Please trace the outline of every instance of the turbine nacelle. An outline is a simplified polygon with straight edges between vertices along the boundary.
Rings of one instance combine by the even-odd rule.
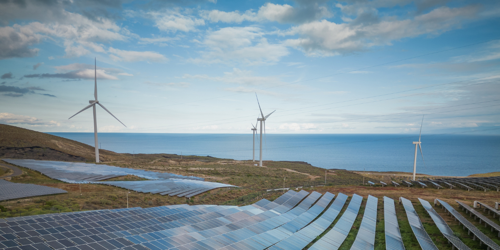
[[[93,100],[89,100],[89,104],[99,103],[97,102],[99,101]]]

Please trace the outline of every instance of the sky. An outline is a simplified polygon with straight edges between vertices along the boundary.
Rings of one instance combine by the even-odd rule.
[[[422,134],[477,134],[500,135],[500,1],[436,0],[354,0],[338,1],[316,0],[260,1],[182,0],[146,1],[118,0],[2,0],[0,7],[0,123],[17,126],[43,132],[93,132],[92,108],[67,119],[88,105],[94,98],[94,60],[97,61],[98,101],[120,120],[126,127],[101,108],[97,107],[98,132],[145,133],[250,133],[260,113],[256,98],[258,96],[264,116],[276,110],[266,121],[266,133],[369,134],[418,134],[423,119]]]

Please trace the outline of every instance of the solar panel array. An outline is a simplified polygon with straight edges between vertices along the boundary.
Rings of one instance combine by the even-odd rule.
[[[30,197],[37,196],[58,194],[67,193],[67,191],[61,189],[32,184],[28,184],[14,183],[4,180],[0,180],[0,201]]]
[[[274,250],[303,249],[328,229],[339,215],[348,197],[340,192],[333,202],[334,195],[328,192],[323,195],[316,192],[309,193],[305,191],[296,192],[290,190],[272,202],[264,199],[248,206],[186,205],[177,205],[158,207],[103,210],[40,215],[0,219],[0,249],[16,250],[35,249],[101,250],[108,249],[148,249],[152,250],[165,249],[227,249],[270,249]],[[333,228],[312,245],[309,249],[337,249],[341,247],[349,233],[359,212],[363,197],[354,194],[347,208]],[[351,249],[374,249],[378,198],[369,195],[359,230]],[[384,196],[384,213],[386,244],[386,249],[405,249],[400,234],[394,201]],[[409,200],[401,198],[411,227],[422,249],[437,249],[428,236]],[[427,201],[419,199],[421,203],[445,237],[458,249],[470,249],[457,238],[453,232]],[[482,233],[445,202],[438,200],[440,204],[453,214],[462,224],[491,249],[500,249],[494,242]]]
[[[327,210],[322,215],[307,226],[285,239],[284,239],[273,246],[268,249],[276,250],[301,249],[305,247],[322,233],[330,226],[340,213],[348,197],[346,194],[339,193],[334,201]]]
[[[484,191],[493,190],[500,191],[500,176],[494,177],[480,177],[458,178],[447,178],[435,180],[441,182],[448,184],[453,184],[470,191],[475,189]]]
[[[184,197],[191,197],[218,188],[235,187],[232,185],[214,182],[206,182],[203,178],[177,175],[173,174],[117,167],[105,165],[54,161],[45,161],[20,159],[4,159],[6,162],[34,170],[52,178],[68,183],[85,183],[109,185],[139,192]],[[100,181],[112,178],[127,175],[133,175],[148,179],[148,181]]]
[[[439,199],[437,199],[437,200],[449,214],[450,214],[463,225],[463,226],[467,228],[467,230],[480,240],[482,243],[486,244],[489,248],[499,250],[500,246],[498,245],[478,229],[470,222],[451,206],[447,203]]]
[[[386,250],[403,250],[405,249],[401,235],[397,218],[396,213],[396,209],[394,204],[394,200],[390,198],[384,196],[384,216],[385,234]]]
[[[168,179],[172,178],[181,179],[204,180],[203,178],[191,176],[185,176],[168,173],[162,173],[128,168],[124,168],[100,164],[95,164],[72,162],[52,161],[48,161],[25,159],[2,159],[9,163],[34,170],[54,179],[69,183],[86,183],[95,181],[99,181],[121,176],[132,175],[151,180],[160,179]]]
[[[365,208],[364,214],[358,233],[354,242],[351,249],[357,249],[361,250],[374,249],[375,247],[375,238],[377,218],[377,212],[378,198],[369,195]]]
[[[354,194],[346,210],[343,214],[339,220],[331,230],[314,244],[309,249],[338,249],[342,244],[347,237],[350,231],[359,211],[363,199],[364,198],[356,194]]]
[[[434,249],[438,250],[438,249],[433,242],[425,230],[422,223],[421,222],[418,215],[413,206],[410,200],[409,200],[402,197],[400,199],[402,202],[407,215],[408,220],[414,234],[417,239],[417,240],[422,248],[423,249],[429,250]]]
[[[449,242],[456,248],[462,250],[466,250],[471,249],[465,245],[454,233],[452,230],[442,218],[433,208],[431,204],[427,201],[423,200],[419,198],[420,199],[418,199],[427,212],[430,216],[440,231]]]

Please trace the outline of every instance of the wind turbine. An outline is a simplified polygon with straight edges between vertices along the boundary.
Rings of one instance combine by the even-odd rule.
[[[419,141],[417,142],[413,142],[413,143],[415,146],[415,155],[414,160],[413,177],[413,181],[417,180],[416,179],[416,171],[417,153],[417,146],[418,148],[419,146],[422,158],[422,159],[424,162],[425,163],[422,150],[421,143],[421,136],[423,121],[424,117],[422,117],[422,121],[420,131],[419,137]]]
[[[251,124],[252,126],[251,130],[253,131],[253,162],[255,162],[255,136],[257,129],[253,124],[253,123]]]
[[[275,110],[267,115],[268,116],[264,116],[261,108],[260,105],[257,94],[256,95],[256,96],[260,111],[261,115],[261,118],[257,118],[257,122],[260,122],[260,161],[259,166],[262,167],[262,138],[263,126],[264,128],[264,134],[265,132],[265,122],[268,117],[273,113],[276,111],[277,110]]]
[[[99,163],[99,156],[98,139],[97,131],[96,110],[96,104],[100,106],[106,111],[123,125],[126,127],[126,125],[124,124],[117,118],[108,110],[98,101],[97,91],[96,70],[96,58],[95,61],[95,85],[94,94],[95,100],[90,100],[89,102],[90,104],[69,118],[70,119],[80,113],[93,106],[94,131],[95,145],[95,151],[96,163]]]

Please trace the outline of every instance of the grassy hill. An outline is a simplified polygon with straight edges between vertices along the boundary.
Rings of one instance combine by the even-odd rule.
[[[52,160],[75,161],[95,161],[94,147],[75,141],[48,134],[13,126],[0,124],[0,157],[5,158],[22,158],[37,159]],[[107,161],[120,157],[121,158],[120,154],[105,150],[100,150],[100,160]]]

